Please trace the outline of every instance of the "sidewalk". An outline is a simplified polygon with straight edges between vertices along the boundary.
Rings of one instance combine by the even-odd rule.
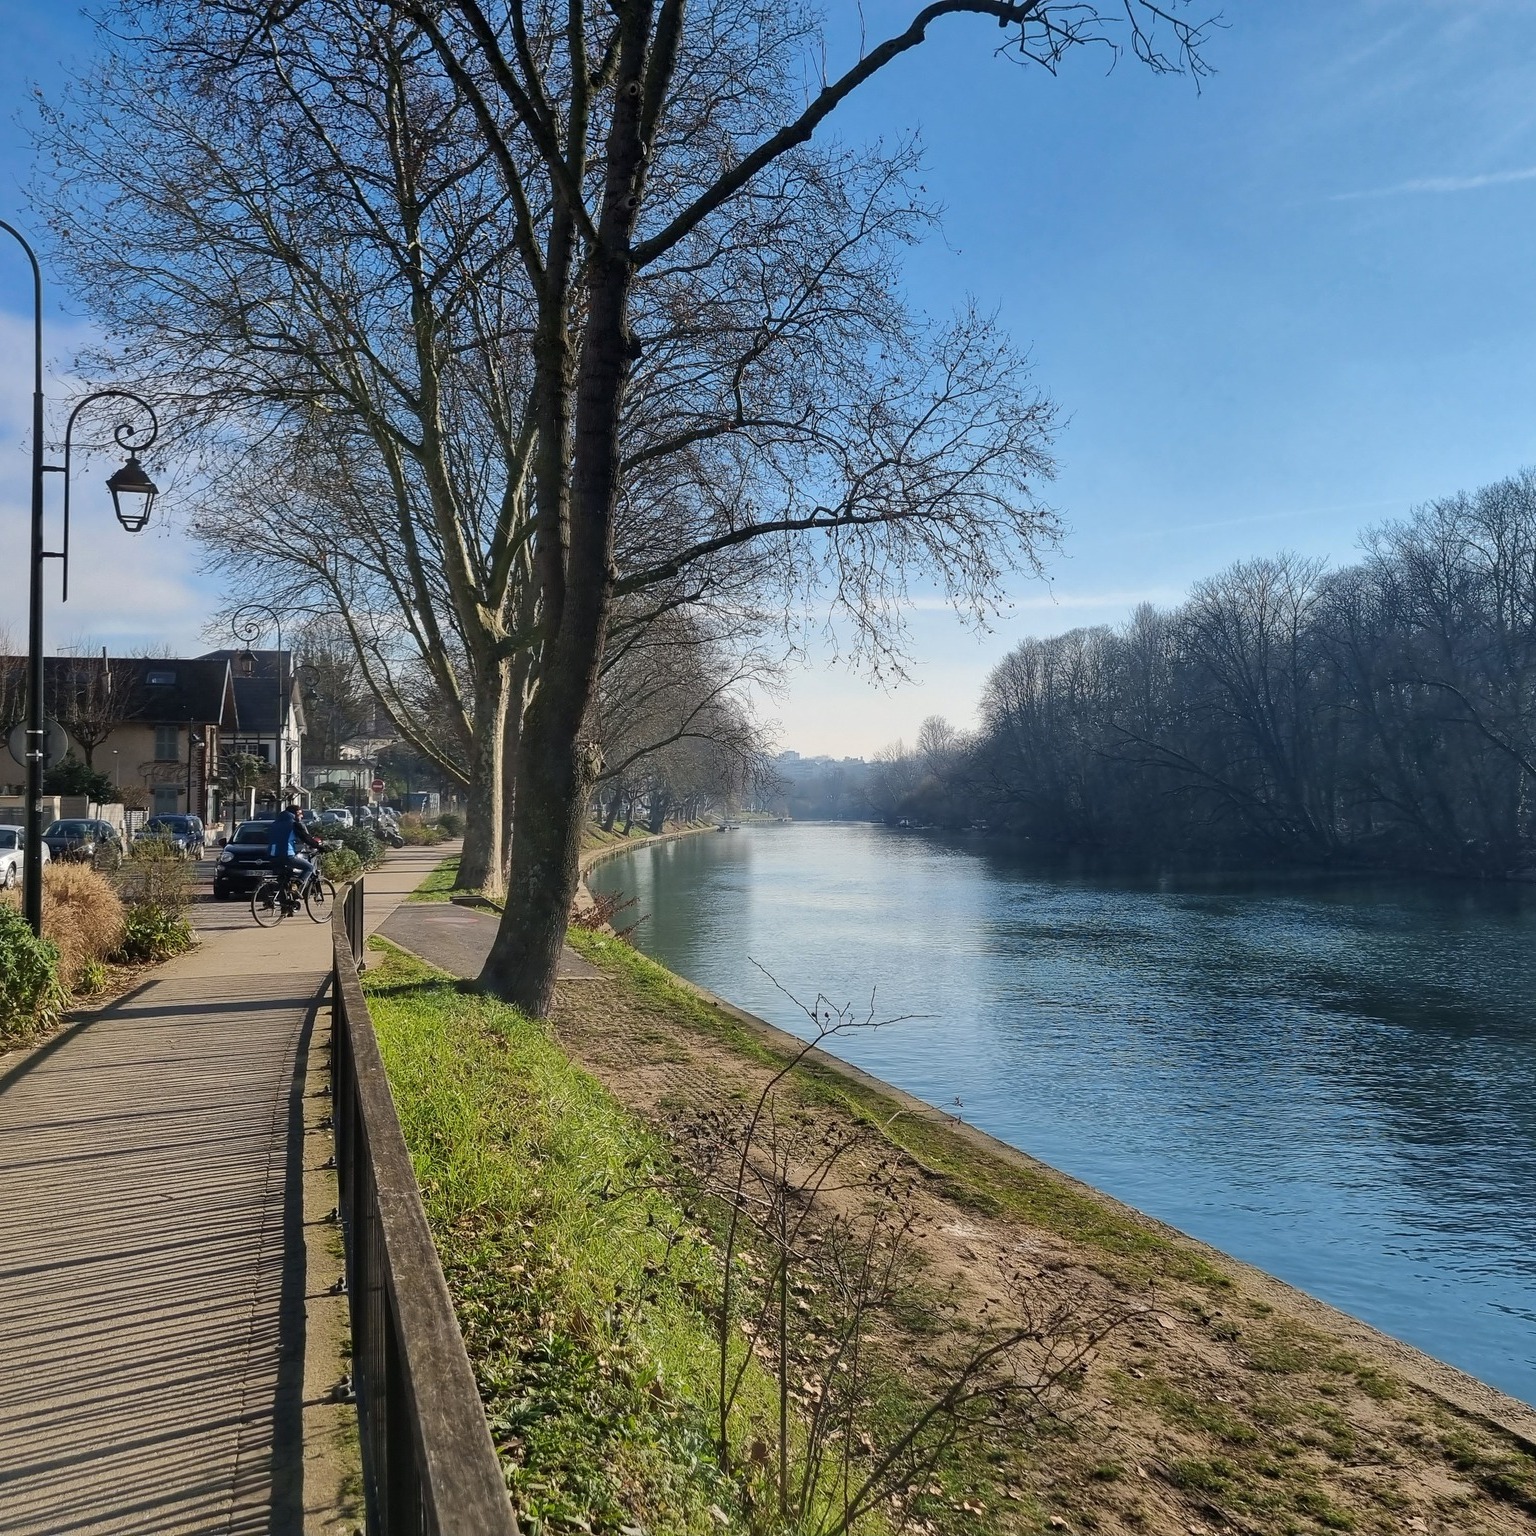
[[[296,1075],[330,962],[330,930],[299,918],[267,931],[254,926],[247,904],[205,902],[193,908],[202,942],[194,952],[160,968],[137,989],[31,1051],[0,1058],[0,1530],[12,1536],[76,1533],[297,1532],[301,1529],[304,1267],[301,1194],[302,1080]],[[367,878],[368,927],[375,929],[442,857],[440,849],[405,849]]]

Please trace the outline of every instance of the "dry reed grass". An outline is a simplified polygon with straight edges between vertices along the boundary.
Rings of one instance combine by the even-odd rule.
[[[60,951],[60,979],[67,988],[74,989],[90,963],[103,961],[115,950],[122,937],[126,909],[109,880],[87,864],[58,861],[45,866],[43,885],[43,933]],[[20,892],[3,892],[0,898],[15,906],[20,906]]]

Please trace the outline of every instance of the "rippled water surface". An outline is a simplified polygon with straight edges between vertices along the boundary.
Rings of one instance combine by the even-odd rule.
[[[751,826],[643,849],[599,867],[591,883],[639,897],[641,947],[678,972],[790,1030],[806,1024],[773,981],[803,999],[866,1000],[874,987],[879,1014],[923,1017],[837,1042],[838,1053],[932,1103],[953,1106],[985,1130],[1536,1404],[1536,891],[1407,884],[1077,878],[1044,874],[1009,858],[875,826]]]

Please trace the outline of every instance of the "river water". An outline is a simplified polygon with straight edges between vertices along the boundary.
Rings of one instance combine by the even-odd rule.
[[[638,896],[638,946],[671,968],[782,1027],[805,1035],[808,1021],[778,987],[807,1003],[818,994],[906,1021],[835,1040],[837,1054],[1011,1143],[1536,1405],[1536,890],[1397,883],[1063,876],[967,845],[867,825],[758,825],[651,846],[598,867],[592,886]]]

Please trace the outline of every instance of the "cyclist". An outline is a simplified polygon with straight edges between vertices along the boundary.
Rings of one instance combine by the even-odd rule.
[[[310,832],[301,819],[301,806],[295,798],[274,820],[269,835],[268,854],[280,886],[287,890],[296,881],[301,883],[315,872],[313,861],[297,852],[297,844],[301,842],[318,852],[324,844]]]

